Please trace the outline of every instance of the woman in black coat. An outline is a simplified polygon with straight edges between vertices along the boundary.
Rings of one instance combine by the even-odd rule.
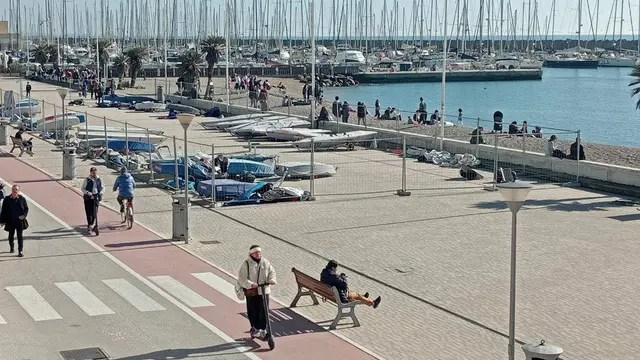
[[[27,228],[28,226],[26,219],[29,209],[25,198],[19,194],[21,188],[17,185],[13,185],[11,194],[5,197],[3,201],[0,213],[0,226],[4,224],[4,229],[9,232],[9,238],[10,252],[14,254],[14,235],[17,235],[18,245],[18,257],[23,257],[23,230]]]

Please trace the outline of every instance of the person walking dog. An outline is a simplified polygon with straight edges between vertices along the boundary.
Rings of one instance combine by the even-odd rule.
[[[244,288],[248,318],[251,326],[250,333],[252,338],[264,338],[266,335],[266,329],[267,321],[266,312],[268,309],[270,289],[270,285],[276,285],[276,273],[273,267],[267,259],[263,258],[261,248],[257,245],[251,245],[249,252],[249,258],[244,261],[239,270],[238,281],[240,285]],[[266,296],[266,301],[262,300],[262,287]],[[264,284],[268,286],[260,287]],[[267,307],[265,309],[265,302]]]
[[[97,168],[91,166],[90,170],[90,174],[84,181],[81,189],[82,189],[85,211],[87,222],[87,229],[89,233],[93,230],[99,236],[99,232],[97,220],[97,215],[100,201],[104,192],[104,186],[101,179],[97,173]]]
[[[4,230],[9,232],[8,237],[10,248],[10,253],[15,253],[14,242],[14,236],[17,236],[18,246],[18,257],[23,257],[23,231],[27,229],[29,225],[27,219],[29,208],[25,198],[20,193],[20,187],[17,185],[13,185],[11,194],[5,197],[3,201],[0,213],[0,226],[4,225]]]

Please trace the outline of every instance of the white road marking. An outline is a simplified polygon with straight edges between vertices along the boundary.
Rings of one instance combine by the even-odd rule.
[[[183,302],[188,306],[192,308],[198,307],[215,306],[211,302],[186,286],[176,280],[170,276],[164,275],[158,276],[151,276],[148,278],[166,291]]]
[[[6,320],[0,315],[0,325],[2,325],[7,324]]]
[[[127,301],[138,310],[142,312],[161,311],[166,309],[161,305],[125,279],[109,279],[105,280],[102,280],[105,284]]]
[[[219,277],[211,272],[204,272],[202,273],[192,273],[191,275],[197,278],[203,282],[221,293],[237,303],[244,303],[244,301],[239,300],[236,295],[235,290],[235,285]]]
[[[23,286],[11,286],[5,288],[16,300],[31,317],[36,321],[57,320],[62,318],[56,311],[37,291],[32,285],[25,285]]]
[[[83,286],[80,282],[75,281],[73,282],[66,282],[54,283],[62,291],[88,315],[93,316],[116,314],[96,296]]]
[[[134,277],[156,292],[161,296],[191,317],[200,323],[209,330],[224,341],[230,344],[230,347],[234,348],[240,353],[253,360],[261,360],[261,358],[250,352],[251,348],[244,346],[240,346],[237,341],[210,323],[192,310],[170,295],[154,284],[143,276],[136,272],[127,265],[80,233],[73,227],[62,220],[38,203],[25,194],[21,194],[34,206],[57,222],[64,228],[75,233],[86,243],[97,251],[101,253]],[[7,182],[0,178],[0,181]]]

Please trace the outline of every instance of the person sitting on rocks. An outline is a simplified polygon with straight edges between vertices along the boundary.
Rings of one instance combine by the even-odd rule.
[[[551,136],[547,144],[546,156],[550,156],[555,157],[562,159],[566,158],[566,154],[565,152],[561,150],[556,148],[555,144],[555,140],[557,140],[557,139],[556,135],[551,135]]]
[[[518,128],[517,123],[518,122],[514,121],[509,125],[509,128],[508,133],[511,134],[519,134],[520,132]]]
[[[325,284],[331,287],[336,287],[340,295],[340,300],[342,303],[346,303],[357,300],[369,306],[373,306],[374,309],[378,307],[381,301],[381,297],[379,296],[374,300],[370,300],[368,291],[363,295],[349,289],[348,286],[346,274],[342,273],[338,276],[337,272],[338,264],[336,260],[330,260],[325,268],[321,271],[320,281]]]
[[[532,132],[533,137],[538,138],[542,138],[541,126],[536,126]]]
[[[579,138],[576,138],[576,140],[570,147],[570,154],[566,157],[569,159],[573,160],[577,160],[578,158],[578,154],[579,152],[579,160],[586,160],[585,154],[584,152],[584,148],[582,144],[580,144],[578,152],[578,143]]]
[[[478,127],[472,131],[470,140],[470,144],[484,144],[485,142],[482,136],[483,127]]]

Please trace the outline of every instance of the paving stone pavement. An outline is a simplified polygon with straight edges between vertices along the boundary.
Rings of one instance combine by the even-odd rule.
[[[384,297],[380,309],[359,309],[361,328],[341,327],[338,332],[387,359],[493,359],[506,357],[509,284],[510,216],[498,193],[482,191],[480,183],[447,181],[455,177],[455,170],[414,163],[407,165],[421,174],[410,178],[420,190],[407,197],[398,197],[392,194],[397,187],[379,180],[382,165],[397,164],[397,157],[377,151],[358,150],[354,152],[322,154],[327,163],[341,162],[347,176],[335,177],[317,185],[323,194],[314,202],[210,209],[194,206],[191,215],[192,241],[184,247],[234,274],[251,244],[259,243],[278,271],[279,285],[275,295],[286,303],[292,299],[296,290],[290,268],[295,267],[312,275],[318,274],[329,258],[334,258],[344,265],[354,288]],[[519,214],[518,245],[517,339],[527,342],[537,342],[542,339],[565,348],[565,359],[634,359],[640,347],[636,342],[640,327],[640,306],[635,299],[640,292],[640,265],[635,256],[640,249],[635,221],[640,219],[636,206],[622,206],[617,196],[550,185],[538,185]],[[168,193],[154,187],[140,186],[136,193],[136,217],[139,222],[166,237],[171,236],[171,207]],[[58,177],[61,173],[61,155],[50,145],[37,140],[35,156],[22,159]],[[333,305],[300,307],[301,312],[317,321],[328,321],[336,314]],[[101,166],[100,171],[107,184],[112,184],[116,173]],[[82,177],[93,163],[78,161],[77,174]],[[106,204],[115,205],[115,195],[108,192]],[[336,195],[355,191],[358,186],[365,190],[356,195]],[[68,182],[76,187],[82,180]],[[525,357],[517,350],[517,359]]]

